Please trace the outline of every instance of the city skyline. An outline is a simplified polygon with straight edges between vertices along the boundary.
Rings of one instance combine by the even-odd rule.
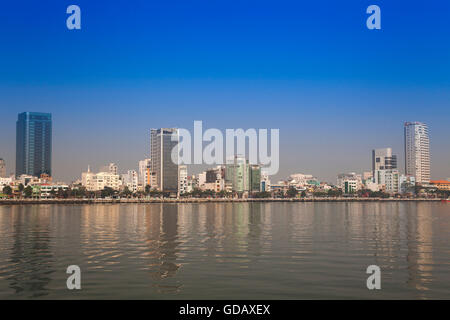
[[[150,129],[150,150],[149,154],[155,159],[160,159],[154,163],[149,161],[151,159],[137,160],[137,171],[136,165],[127,168],[121,167],[121,171],[118,173],[118,166],[114,163],[110,163],[109,167],[104,165],[99,166],[99,172],[111,172],[111,166],[114,166],[113,171],[117,174],[121,172],[125,180],[129,179],[125,176],[130,174],[130,170],[137,173],[136,182],[142,183],[142,179],[150,181],[151,174],[155,176],[151,179],[156,179],[158,186],[162,184],[165,178],[161,177],[160,168],[162,162],[168,158],[172,151],[172,149],[178,141],[171,141],[171,135],[177,128]],[[404,151],[405,163],[404,170],[399,169],[407,176],[417,176],[412,171],[412,158],[417,157],[421,166],[425,165],[425,169],[420,169],[419,176],[417,182],[421,183],[430,181],[430,154],[429,150],[430,144],[428,133],[428,125],[421,122],[404,122]],[[22,131],[29,131],[24,129],[25,124],[29,122],[39,122],[42,117],[44,117],[43,121],[50,121],[49,131],[45,134],[50,134],[49,138],[50,144],[49,148],[51,157],[51,114],[35,112],[23,112],[18,115],[16,142],[17,147],[16,154],[20,157],[19,145],[24,147]],[[397,169],[397,155],[393,155],[392,147],[372,149],[372,175],[375,182],[375,172],[378,170],[384,170]],[[198,169],[190,173],[191,175],[200,173],[202,169],[207,168],[206,164],[193,166]],[[170,189],[174,189],[179,183],[179,181],[172,180]],[[26,174],[40,176],[40,174],[34,174],[26,172],[20,172],[16,171],[14,175]],[[51,159],[45,165],[49,167],[46,173],[51,172]],[[417,149],[418,147],[413,148],[416,140],[416,135],[421,148]],[[5,170],[5,160],[1,159],[2,170]],[[423,178],[422,170],[425,170],[427,175]],[[281,180],[277,174],[271,177]],[[67,181],[73,182],[79,179],[74,178]],[[300,169],[289,173],[300,172]],[[361,172],[368,172],[364,168]],[[422,160],[425,154],[427,159]],[[162,153],[166,157],[160,157]],[[164,172],[171,173],[165,169]],[[344,172],[340,170],[337,174]],[[169,146],[169,149],[162,146]],[[321,181],[330,182],[325,180],[321,179]],[[16,159],[16,164],[19,160],[20,159]],[[164,165],[167,167],[166,160]],[[444,179],[443,176],[438,179]],[[414,149],[414,153],[410,150]],[[409,158],[409,162],[405,159]],[[179,171],[175,169],[171,171]]]
[[[450,227],[450,0],[407,1],[371,0],[354,1],[242,0],[233,1],[79,0],[73,2],[53,1],[3,1],[0,18],[0,298],[6,301],[141,300],[169,318],[285,318],[302,313],[303,302],[398,300],[400,313],[406,311],[403,301],[450,299],[449,231]]]
[[[0,119],[0,156],[6,160],[8,174],[14,171],[15,135],[14,120],[19,112],[36,110],[53,114],[54,122],[53,175],[62,180],[72,180],[89,165],[97,167],[113,161],[123,168],[136,168],[137,161],[148,157],[148,130],[153,127],[190,128],[194,120],[202,120],[207,128],[280,128],[280,179],[292,172],[314,172],[321,180],[334,181],[337,172],[370,170],[370,150],[388,146],[397,154],[400,171],[404,163],[402,122],[420,121],[430,125],[432,164],[432,178],[450,177],[450,127],[447,122],[450,117],[450,62],[448,58],[450,30],[445,23],[450,2],[434,1],[435,6],[412,5],[405,9],[403,4],[386,1],[378,1],[383,13],[381,30],[367,30],[366,23],[368,2],[322,3],[301,3],[283,0],[275,7],[267,1],[221,4],[202,1],[188,4],[178,1],[155,5],[144,2],[131,6],[122,0],[114,3],[94,3],[82,0],[78,3],[83,10],[83,29],[75,31],[66,30],[65,4],[29,3],[25,8],[18,3],[6,3],[0,17],[0,32],[4,45],[0,53],[0,105],[3,113]]]

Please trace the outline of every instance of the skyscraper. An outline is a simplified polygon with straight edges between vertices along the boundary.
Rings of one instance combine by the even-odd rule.
[[[387,170],[396,169],[397,167],[397,159],[396,155],[392,155],[392,149],[390,148],[383,148],[381,149],[374,149],[372,152],[372,176],[375,177],[375,172],[378,170]]]
[[[152,171],[156,176],[156,185],[159,190],[164,191],[177,192],[178,188],[178,158],[172,159],[172,149],[178,145],[178,130],[174,128],[161,128],[159,129],[151,129],[151,163]],[[175,152],[175,156],[177,157],[179,153]]]
[[[231,185],[233,191],[237,192],[242,193],[249,190],[248,183],[249,179],[248,178],[248,161],[242,156],[234,156],[233,158],[227,159],[226,169],[225,173],[225,177],[226,183]]]
[[[2,177],[6,177],[6,167],[5,160],[1,158],[0,159],[0,178]]]
[[[405,153],[405,169],[406,175],[414,176],[417,183],[422,184],[428,184],[430,179],[430,160],[429,141],[428,128],[426,124],[419,122],[406,122],[404,125]]]
[[[25,112],[19,114],[16,124],[16,177],[24,174],[38,176],[44,173],[51,176],[52,137],[52,125],[51,114],[47,113]]]

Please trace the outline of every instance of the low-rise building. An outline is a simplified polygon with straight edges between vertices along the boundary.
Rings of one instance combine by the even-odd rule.
[[[354,193],[361,189],[362,187],[362,179],[361,175],[359,175],[353,172],[349,173],[338,174],[337,178],[337,187],[341,189],[345,194],[349,194]]]
[[[446,180],[430,180],[430,185],[435,187],[440,190],[450,191],[450,181]]]
[[[55,185],[45,184],[40,184],[42,185],[37,185],[33,186],[33,196],[38,196],[45,199],[47,198],[51,198],[55,196],[59,190],[65,191],[68,190],[69,186],[67,185],[58,185],[60,184]]]
[[[416,182],[415,177],[407,175],[403,175],[403,174],[399,176],[399,190],[398,192],[403,194],[407,193],[411,193],[411,194],[415,193],[415,188]]]
[[[9,185],[9,186],[13,185],[13,177],[0,177],[0,188],[1,190],[4,186]]]
[[[97,191],[102,190],[106,187],[109,187],[115,190],[119,190],[122,184],[119,175],[108,172],[101,172],[95,173],[91,172],[88,166],[88,171],[82,173],[81,184],[89,191]],[[137,187],[137,182],[136,185]]]
[[[261,173],[260,190],[262,192],[270,192],[271,190],[271,182],[269,177],[266,173],[262,171]]]

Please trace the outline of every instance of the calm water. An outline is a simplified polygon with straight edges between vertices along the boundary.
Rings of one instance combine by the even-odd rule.
[[[364,298],[407,299],[450,298],[450,204],[440,203],[231,203],[227,204],[164,204],[0,206],[0,299],[42,298],[47,299],[109,298],[128,299],[284,299]],[[366,288],[366,267],[372,264],[380,266],[382,273],[382,290],[370,291]],[[66,267],[73,264],[79,265],[82,271],[81,291],[66,289]]]

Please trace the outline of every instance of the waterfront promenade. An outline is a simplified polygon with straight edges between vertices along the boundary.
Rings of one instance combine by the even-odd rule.
[[[40,204],[109,204],[132,203],[218,203],[235,202],[239,203],[248,202],[406,202],[422,202],[420,201],[435,202],[445,201],[447,200],[432,198],[431,199],[425,198],[369,198],[347,197],[313,197],[309,198],[232,198],[149,198],[120,198],[114,199],[92,198],[78,199],[74,198],[70,199],[0,199],[0,205],[7,205]]]

